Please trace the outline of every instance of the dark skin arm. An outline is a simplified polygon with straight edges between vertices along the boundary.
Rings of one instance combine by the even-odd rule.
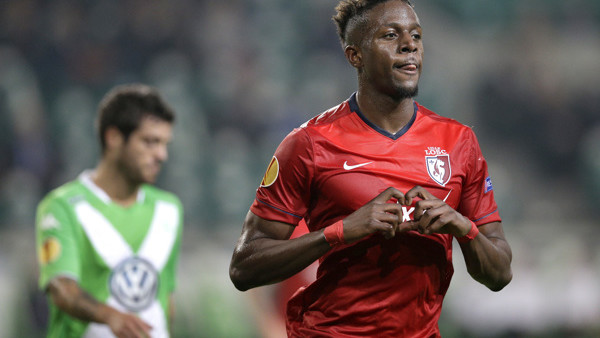
[[[123,313],[105,304],[99,302],[79,286],[77,282],[71,279],[64,277],[56,277],[50,282],[47,290],[54,304],[60,309],[73,317],[77,318],[84,321],[107,324],[115,335],[120,338],[143,338],[149,336],[152,327],[133,314]]]
[[[311,233],[289,241],[294,226],[284,223],[265,220],[249,212],[230,264],[230,277],[236,287],[242,291],[259,286],[278,282],[294,275],[330,250],[330,246],[325,239],[322,230]],[[387,189],[371,201],[344,219],[344,238],[348,244],[380,231],[386,238],[391,238],[398,232],[416,230],[424,234],[442,233],[462,237],[471,230],[471,221],[423,188],[418,186],[403,194],[395,188]],[[512,278],[511,264],[512,253],[499,222],[492,222],[479,227],[480,234],[472,241],[461,245],[468,271],[473,278],[494,291],[498,291],[508,284]],[[411,205],[416,198],[422,199],[415,203],[415,221],[401,223],[401,205]],[[398,204],[386,203],[393,198],[398,199]]]
[[[501,223],[499,222],[493,222],[479,226],[480,235],[479,233],[474,240],[464,244],[461,244],[461,248],[469,274],[476,280],[485,285],[492,291],[499,291],[507,285],[512,280],[512,272],[510,266],[512,259],[512,253],[509,245],[505,238]]]
[[[294,239],[289,240],[293,230],[293,225],[285,223],[263,219],[249,211],[246,217],[241,234],[233,254],[229,270],[230,278],[237,289],[243,291],[260,286],[279,282],[294,275],[300,271],[327,252],[331,248],[325,240],[322,231],[316,231]]]
[[[498,291],[505,287],[512,279],[511,263],[512,259],[512,251],[506,239],[500,222],[493,222],[479,226],[480,233],[471,241],[460,245],[469,274],[477,281],[483,284],[493,291]],[[406,193],[404,204],[410,205],[415,198],[422,199],[415,204],[414,218],[413,222],[420,233],[427,234],[440,233],[451,234],[458,238],[465,235],[471,230],[471,221],[441,200],[434,196],[424,188],[417,186]]]
[[[275,283],[290,277],[299,272],[326,253],[331,249],[323,234],[323,229],[289,240],[293,230],[293,225],[280,222],[265,220],[248,211],[241,235],[234,251],[229,270],[231,280],[239,290],[244,291],[254,287]],[[391,238],[398,232],[411,230],[415,225],[407,223],[400,223],[402,218],[401,205],[394,203],[386,203],[392,198],[399,199],[405,196],[395,188],[388,188],[372,200],[344,219],[344,238],[348,244],[359,240],[376,232],[380,232],[387,238]]]

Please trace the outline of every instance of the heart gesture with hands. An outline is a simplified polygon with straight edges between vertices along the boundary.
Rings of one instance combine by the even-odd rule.
[[[471,222],[465,217],[421,186],[415,186],[405,194],[392,187],[387,188],[372,200],[354,212],[344,219],[344,238],[347,243],[352,243],[376,232],[380,233],[387,239],[392,238],[398,233],[414,230],[427,235],[435,233],[451,234],[457,237],[461,237],[467,234],[471,227]],[[420,199],[415,203],[414,220],[402,222],[402,206],[410,206],[415,199]],[[398,203],[389,203],[391,199],[396,199]]]
[[[434,233],[451,234],[457,237],[465,236],[471,230],[471,221],[443,201],[436,197],[424,188],[420,186],[415,186],[406,193],[402,202],[398,202],[407,205],[411,205],[414,199],[419,198],[420,200],[415,203],[414,220],[406,223],[412,223],[414,227],[419,233],[428,235]]]

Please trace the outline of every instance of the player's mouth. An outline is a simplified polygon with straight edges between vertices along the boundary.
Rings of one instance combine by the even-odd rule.
[[[153,164],[155,165],[151,165],[148,167],[150,175],[153,176],[157,176],[159,173],[161,169],[161,165],[159,164]]]
[[[406,74],[411,75],[417,75],[418,73],[419,67],[416,61],[405,61],[407,62],[398,63],[394,64],[394,69]]]

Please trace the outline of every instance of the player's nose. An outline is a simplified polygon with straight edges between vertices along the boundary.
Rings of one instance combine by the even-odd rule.
[[[418,48],[418,44],[417,43],[410,32],[403,32],[400,39],[398,40],[399,42],[398,48],[400,53],[412,53],[416,52]]]
[[[155,157],[161,162],[165,162],[168,158],[168,149],[166,144],[162,144],[156,148]]]

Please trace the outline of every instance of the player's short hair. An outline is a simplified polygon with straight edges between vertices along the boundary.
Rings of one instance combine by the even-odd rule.
[[[353,29],[348,29],[349,26],[353,28],[356,26],[363,26],[366,22],[365,13],[377,5],[383,3],[393,0],[341,0],[335,8],[336,13],[332,18],[337,27],[337,32],[342,46],[357,43],[357,41],[349,41],[353,39],[347,34]],[[414,7],[410,0],[399,0],[413,7]]]
[[[139,127],[143,118],[152,117],[171,123],[175,121],[175,113],[162,98],[156,89],[150,86],[143,84],[127,84],[117,86],[110,90],[103,98],[99,104],[96,125],[102,151],[106,148],[105,132],[110,127],[116,127],[127,140],[133,131]]]

